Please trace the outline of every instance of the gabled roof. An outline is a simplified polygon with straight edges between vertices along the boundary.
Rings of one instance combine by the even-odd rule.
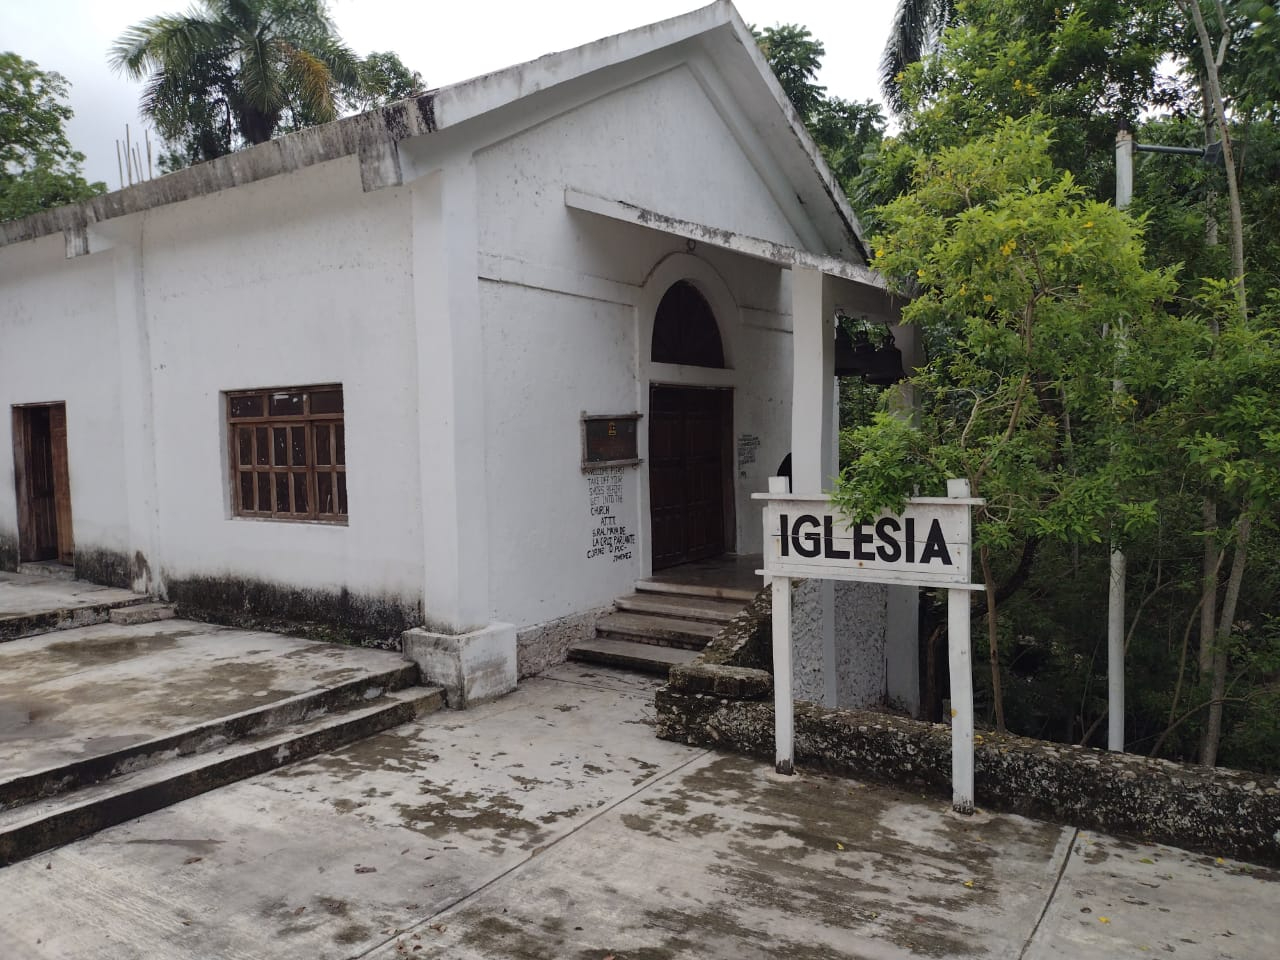
[[[833,176],[757,46],[751,32],[729,0],[721,1],[679,16],[432,91],[418,97],[298,132],[122,190],[0,224],[0,246],[66,231],[69,252],[83,244],[86,228],[92,224],[277,176],[318,163],[358,155],[365,190],[401,183],[399,142],[462,126],[527,98],[681,45],[710,58],[750,129],[752,141],[769,154],[756,164],[775,195],[796,201],[788,215],[805,219],[809,228],[798,233],[816,238],[816,254],[866,263],[867,257],[857,220]]]

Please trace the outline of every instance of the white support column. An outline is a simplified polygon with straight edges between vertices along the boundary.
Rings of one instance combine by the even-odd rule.
[[[951,702],[953,810],[963,814],[972,814],[975,802],[974,769],[974,719],[972,673],[970,592],[962,589],[947,589],[950,698]],[[953,498],[969,498],[971,491],[967,480],[955,478],[947,480],[947,496]],[[971,542],[971,512],[966,508],[964,542]]]
[[[445,633],[463,633],[486,626],[490,617],[488,589],[488,538],[485,487],[484,371],[479,299],[475,171],[473,158],[468,155],[413,183],[413,259],[417,333],[419,436],[424,548],[424,609],[428,628]]]
[[[948,603],[948,630],[951,707],[953,807],[958,812],[968,814],[974,810],[974,727],[970,639],[970,592],[965,590],[949,589],[947,593]]]
[[[1115,549],[1111,552],[1108,604],[1108,751],[1123,752],[1125,744],[1125,626],[1126,556],[1121,550]]]
[[[834,433],[833,415],[835,392],[834,369],[834,299],[823,274],[815,269],[796,267],[791,270],[791,299],[793,335],[792,432],[792,490],[798,494],[815,494],[829,490],[835,468],[833,439]]]
[[[772,632],[774,679],[775,731],[775,769],[779,774],[794,774],[794,707],[791,630],[791,580],[786,577],[773,577],[771,581],[772,593]]]
[[[132,588],[142,594],[163,590],[161,575],[162,566],[158,553],[158,517],[152,364],[149,325],[145,306],[141,226],[131,236],[117,240],[103,256],[112,256],[114,275],[114,292],[120,374],[120,418],[122,449],[124,456],[129,558]]]
[[[829,491],[836,468],[835,382],[834,373],[835,296],[831,281],[819,270],[794,266],[791,272],[791,303],[793,334],[792,419],[792,491],[801,494],[814,494]],[[830,708],[838,705],[835,642],[834,583],[824,580],[816,584],[822,663],[822,703]]]

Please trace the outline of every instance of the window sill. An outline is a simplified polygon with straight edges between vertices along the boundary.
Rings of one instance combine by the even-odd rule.
[[[299,525],[346,528],[349,524],[349,519],[319,519],[275,517],[242,516],[234,515],[226,518],[230,521],[242,521],[264,523]]]

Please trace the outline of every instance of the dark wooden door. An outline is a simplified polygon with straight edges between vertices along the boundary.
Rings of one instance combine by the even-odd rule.
[[[726,484],[730,476],[725,459],[731,428],[731,395],[730,391],[660,386],[651,386],[649,462],[653,550],[653,566],[655,570],[685,562],[717,556],[726,550]]]
[[[65,404],[15,407],[13,421],[16,488],[18,496],[20,558],[25,561],[57,560],[68,564],[74,561]]]

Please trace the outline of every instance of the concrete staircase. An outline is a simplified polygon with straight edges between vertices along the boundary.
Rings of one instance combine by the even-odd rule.
[[[410,662],[383,670],[171,732],[145,741],[53,767],[0,778],[0,867],[233,782],[363,739],[443,707],[443,690],[419,685],[418,667]]]
[[[711,639],[753,599],[755,591],[736,587],[642,579],[635,584],[635,592],[616,599],[613,611],[597,621],[595,636],[571,646],[568,659],[666,676],[672,666],[692,662]]]

